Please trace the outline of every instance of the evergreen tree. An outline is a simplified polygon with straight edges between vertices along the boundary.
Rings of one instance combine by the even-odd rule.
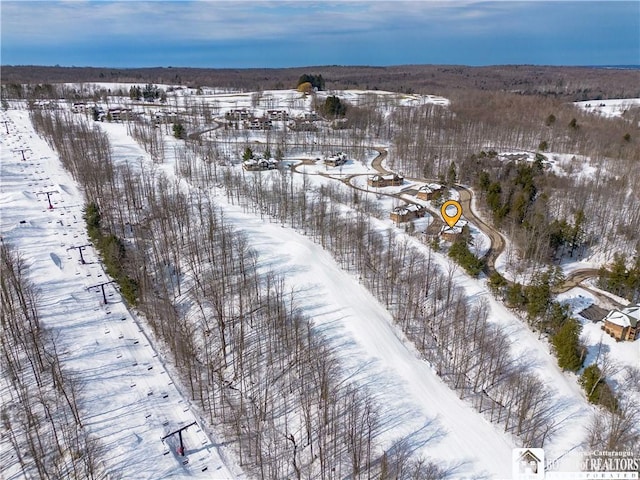
[[[341,101],[339,97],[333,95],[328,97],[327,97],[323,106],[323,111],[326,116],[337,118],[338,117],[344,117],[346,113],[347,109],[346,104]]]
[[[243,154],[243,160],[246,161],[252,159],[254,154],[253,153],[252,149],[250,147],[246,147]]]
[[[613,392],[607,383],[601,370],[595,363],[585,369],[579,380],[580,384],[583,386],[589,402],[602,405],[607,408],[613,411],[617,409],[617,400]]]
[[[139,86],[131,86],[129,91],[129,95],[132,100],[139,100],[142,98],[142,94],[141,90]]]
[[[469,275],[476,277],[481,273],[484,267],[484,261],[474,256],[469,249],[467,243],[466,239],[462,238],[453,243],[449,251],[448,255],[452,258],[466,270]]]
[[[574,250],[580,245],[584,231],[583,227],[585,219],[584,209],[579,209],[576,213],[573,227],[570,234],[571,235],[570,242],[571,248],[570,252],[570,256],[573,257]]]
[[[556,334],[552,336],[551,341],[557,357],[558,365],[564,370],[576,371],[581,368],[583,360],[583,353],[579,338],[581,327],[577,320],[570,318],[558,329]]]
[[[321,74],[315,75],[304,74],[299,77],[297,84],[297,88],[298,87],[303,84],[308,83],[312,86],[311,87],[321,91],[325,89],[325,82]]]
[[[175,122],[173,126],[173,131],[174,137],[180,139],[184,138],[185,134],[185,129],[182,123],[180,122]]]
[[[447,182],[449,185],[453,185],[458,182],[457,181],[457,171],[455,163],[452,161],[449,168],[447,175]]]

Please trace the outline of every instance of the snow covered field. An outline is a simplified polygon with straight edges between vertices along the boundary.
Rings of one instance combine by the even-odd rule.
[[[592,100],[576,102],[575,103],[578,107],[588,112],[610,117],[622,117],[629,109],[640,107],[640,98],[630,98],[628,99],[620,99]]]
[[[80,264],[78,251],[70,248],[89,243],[82,215],[84,200],[70,176],[62,167],[55,153],[33,131],[26,111],[10,110],[2,114],[2,121],[8,121],[9,135],[4,128],[0,134],[2,188],[0,195],[2,210],[0,229],[3,241],[13,246],[23,255],[29,268],[29,277],[39,288],[41,299],[41,320],[53,333],[65,367],[76,375],[82,385],[81,404],[85,426],[101,440],[107,450],[105,469],[116,478],[160,478],[191,477],[226,479],[244,477],[217,439],[202,431],[200,419],[195,416],[187,399],[183,397],[144,328],[143,323],[128,311],[112,285],[105,285],[106,306],[99,287],[93,287],[109,280],[104,272],[92,247],[85,247],[83,254],[86,264]],[[161,441],[162,436],[195,421],[200,423],[183,431],[186,457],[176,455],[177,436]],[[21,478],[19,466],[15,458],[13,468],[3,467],[4,478]],[[45,191],[55,191],[51,196],[53,208],[49,210]],[[26,161],[14,150],[26,148]]]

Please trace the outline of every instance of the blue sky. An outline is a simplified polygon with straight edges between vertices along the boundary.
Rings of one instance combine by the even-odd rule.
[[[340,65],[456,64],[473,65],[518,64],[571,65],[605,65],[640,64],[640,2],[546,1],[511,2],[443,1],[241,1],[234,0],[198,1],[3,1],[1,5],[1,64],[18,64],[126,67],[153,66],[228,67],[234,68]]]

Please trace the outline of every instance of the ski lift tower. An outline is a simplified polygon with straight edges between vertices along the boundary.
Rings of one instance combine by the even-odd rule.
[[[180,456],[185,456],[185,452],[183,440],[182,436],[182,432],[188,428],[196,424],[195,421],[174,431],[168,434],[161,438],[161,442],[168,438],[176,434],[178,434],[180,444],[177,449],[177,454]]]

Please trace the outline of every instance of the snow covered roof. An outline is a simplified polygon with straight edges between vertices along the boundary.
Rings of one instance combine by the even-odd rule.
[[[640,320],[640,304],[628,306],[620,310],[615,309],[610,311],[608,315],[603,320],[622,327],[631,327],[635,328]]]
[[[442,185],[435,183],[430,183],[425,185],[424,185],[419,188],[419,191],[423,192],[427,192],[432,193],[440,190],[444,187]]]
[[[469,223],[465,220],[462,220],[462,219],[455,223],[452,227],[446,225],[441,228],[441,233],[455,234],[459,234],[463,232],[463,228]]]
[[[372,180],[376,181],[383,180],[397,180],[403,178],[403,177],[398,175],[394,173],[395,174],[389,174],[381,175],[377,174],[372,177]]]
[[[410,204],[406,205],[400,206],[393,208],[393,212],[400,215],[405,215],[409,213],[416,212],[420,212],[425,209],[422,205],[414,204]]]

